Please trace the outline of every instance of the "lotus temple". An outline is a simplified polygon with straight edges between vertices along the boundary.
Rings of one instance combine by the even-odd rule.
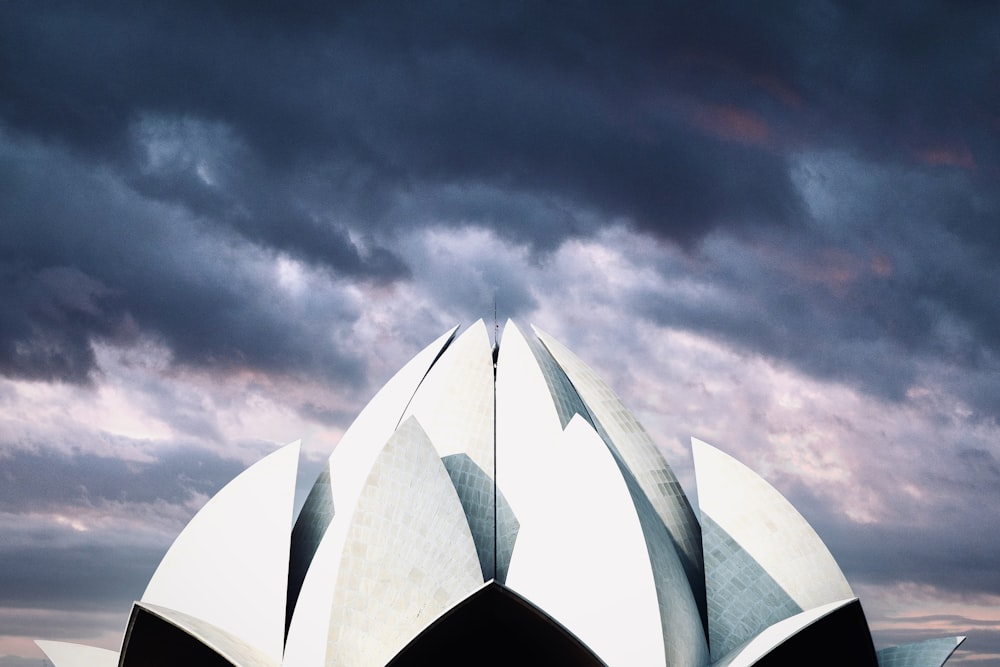
[[[247,469],[212,498],[177,537],[131,611],[119,652],[50,640],[37,642],[55,667],[148,667],[185,666],[284,667],[452,665],[577,665],[719,667],[825,664],[882,667],[940,667],[964,638],[940,638],[876,651],[861,603],[822,540],[784,497],[746,466],[709,444],[693,440],[698,511],[694,509],[658,448],[606,383],[568,349],[542,331],[506,324],[501,344],[495,344],[481,321],[462,333],[450,330],[419,353],[382,388],[346,431],[295,517],[298,443],[283,447]]]

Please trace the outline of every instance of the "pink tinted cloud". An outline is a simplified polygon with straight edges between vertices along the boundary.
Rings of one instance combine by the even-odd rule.
[[[915,153],[919,160],[931,166],[943,166],[956,167],[968,170],[975,170],[977,166],[974,157],[965,143],[949,145],[945,144],[919,149]]]
[[[752,81],[761,89],[765,91],[770,97],[778,101],[788,108],[798,108],[802,106],[803,100],[800,94],[789,85],[777,77],[764,74],[752,76]]]
[[[733,141],[750,145],[767,146],[771,144],[772,130],[763,118],[749,110],[730,105],[703,105],[694,110],[691,116],[692,123],[701,130],[713,136],[729,141]]]
[[[836,298],[846,297],[854,286],[864,281],[890,279],[894,273],[895,268],[891,257],[882,249],[855,250],[832,246],[828,246],[802,252],[790,252],[770,244],[758,243],[753,246],[753,250],[758,256],[762,264],[800,283],[819,285]]]

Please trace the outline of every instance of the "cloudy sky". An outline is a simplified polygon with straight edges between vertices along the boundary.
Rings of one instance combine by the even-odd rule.
[[[174,535],[209,496],[245,466],[287,441],[303,439],[305,485],[359,408],[406,359],[451,326],[499,316],[542,326],[602,373],[637,413],[690,489],[690,435],[718,444],[760,472],[799,507],[826,540],[865,604],[878,647],[928,636],[968,634],[952,665],[1000,666],[1000,58],[1000,10],[993,2],[834,2],[742,3],[453,2],[294,3],[270,11],[228,1],[86,3],[11,0],[0,8],[0,667],[40,665],[34,636],[116,647],[130,608]]]

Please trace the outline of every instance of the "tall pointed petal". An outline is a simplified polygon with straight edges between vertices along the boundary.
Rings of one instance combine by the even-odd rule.
[[[327,664],[360,666],[383,665],[442,613],[483,585],[477,552],[463,510],[445,467],[416,419],[411,417],[401,424],[380,453],[366,478],[346,540],[332,604]]]
[[[333,497],[333,505],[337,514],[350,514],[373,463],[384,445],[401,421],[408,405],[431,367],[452,341],[456,331],[456,326],[419,353],[391,378],[365,407],[344,434],[330,457],[330,481]]]
[[[290,551],[289,595],[286,600],[286,652],[296,664],[317,664],[315,656],[325,651],[326,631],[330,600],[346,532],[363,483],[376,457],[401,420],[414,394],[432,367],[452,342],[458,327],[454,327],[418,353],[380,389],[345,432],[330,457],[328,465],[320,475],[296,521]],[[299,612],[303,597],[308,599],[305,612]],[[311,574],[314,562],[318,563],[318,572]],[[324,557],[320,560],[318,552],[322,545]]]
[[[519,525],[513,525],[498,514],[498,554],[511,554],[516,547],[516,541],[524,515],[550,501],[552,485],[539,475],[536,466],[538,452],[558,441],[562,437],[563,427],[545,379],[524,336],[511,321],[504,327],[504,336],[497,361],[496,380],[496,487],[509,504],[511,517],[516,517]],[[508,563],[498,557],[497,570],[506,573]]]
[[[594,418],[601,426],[669,532],[681,557],[689,584],[698,604],[703,623],[707,624],[701,537],[699,524],[691,505],[673,471],[643,427],[612,390],[594,371],[563,345],[534,326],[535,332],[564,372]]]
[[[279,662],[282,653],[289,545],[299,447],[297,442],[275,451],[246,470],[206,503],[177,538],[157,568],[142,597],[143,602],[176,610],[214,625],[256,647],[275,662]]]
[[[427,374],[405,411],[404,419],[411,415],[417,418],[444,462],[462,502],[479,554],[484,581],[497,576],[495,559],[496,545],[495,515],[498,510],[494,481],[494,378],[490,342],[483,321],[479,320],[454,341]]]
[[[854,596],[844,576],[827,548],[812,528],[784,497],[751,470],[723,452],[697,439],[692,439],[700,509],[702,514],[706,583],[710,628],[710,645],[714,656],[721,655],[771,624],[802,611]]]
[[[507,585],[553,616],[606,662],[613,665],[667,665],[654,578],[643,532],[628,490],[605,443],[583,418],[576,416],[556,442],[536,444],[533,484],[548,494],[546,502],[535,505],[521,520],[521,527],[511,561]]]
[[[527,335],[526,341],[545,380],[562,423],[578,415],[595,430],[609,451],[633,502],[634,511],[639,520],[652,570],[659,609],[665,654],[667,664],[701,664],[707,657],[707,636],[702,574],[700,566],[692,567],[689,557],[681,549],[624,456],[626,452],[636,464],[646,459],[663,461],[648,436],[645,443],[635,439],[620,424],[631,423],[644,435],[644,431],[619,402],[617,408],[603,411],[604,418],[616,426],[610,433],[583,399],[575,384],[542,341]],[[650,476],[647,469],[639,467],[646,474],[646,481],[671,479],[676,480],[664,463],[657,477]],[[660,507],[672,506],[661,488],[664,484],[649,489],[660,502]],[[685,503],[690,520],[695,520],[680,486],[676,483],[676,492]],[[582,384],[596,390],[598,381],[586,382],[587,378],[579,374]],[[609,388],[601,383],[604,392],[611,393]],[[648,446],[651,450],[644,450],[639,446]],[[697,562],[701,562],[699,546]],[[611,432],[621,439],[616,441]]]

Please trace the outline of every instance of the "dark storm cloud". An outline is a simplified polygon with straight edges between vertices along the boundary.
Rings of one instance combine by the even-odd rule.
[[[803,11],[808,29],[799,38],[820,37],[812,49],[804,50],[798,62],[802,89],[839,131],[857,134],[856,144],[872,155],[908,153],[928,163],[964,166],[979,162],[994,178],[997,174],[998,144],[994,129],[1000,94],[996,71],[1000,49],[994,33],[999,16],[995,4],[971,2],[932,2],[916,4],[891,2],[874,5],[866,3],[818,3]]]
[[[129,164],[129,129],[144,113],[224,122],[267,163],[285,171],[266,175],[272,193],[297,169],[347,164],[328,186],[337,193],[340,210],[368,224],[399,222],[386,213],[396,191],[444,182],[498,183],[511,190],[539,191],[582,202],[611,216],[627,216],[640,226],[674,238],[691,239],[714,225],[745,220],[785,221],[797,207],[780,156],[727,138],[690,133],[686,113],[631,98],[623,86],[638,76],[647,88],[659,83],[643,58],[661,59],[672,35],[670,15],[605,8],[559,11],[518,6],[493,14],[461,4],[367,5],[334,20],[304,23],[220,6],[162,6],[137,12],[127,6],[96,12],[56,6],[10,16],[5,42],[8,59],[6,120],[13,126],[39,136],[55,137],[91,154]],[[209,210],[226,208],[226,196],[242,202],[241,189],[210,196],[182,173],[143,179],[143,190]],[[551,230],[525,228],[508,218],[496,226],[509,234],[544,242]],[[235,220],[240,229],[273,240],[262,228],[283,227],[288,221],[264,219]]]
[[[1000,199],[949,169],[925,171],[911,166],[876,166],[835,152],[801,159],[796,176],[810,209],[810,222],[793,231],[761,231],[739,241],[715,236],[697,250],[690,265],[663,268],[667,280],[685,281],[693,278],[708,291],[679,297],[648,290],[635,294],[635,310],[661,323],[698,330],[790,363],[817,377],[856,384],[877,395],[902,400],[910,389],[927,383],[952,393],[978,418],[997,419],[1000,413],[996,399],[1000,366],[1000,307],[989,286],[1000,283],[992,231],[977,233],[975,229],[990,230],[1000,217]]]
[[[101,168],[93,169],[57,148],[0,136],[0,165],[5,177],[0,185],[0,213],[5,225],[0,242],[0,298],[5,314],[0,329],[0,367],[5,373],[32,378],[86,381],[95,363],[92,341],[99,338],[127,344],[144,331],[168,344],[176,362],[222,368],[247,365],[294,372],[318,367],[322,373],[349,382],[359,380],[358,359],[328,343],[330,321],[350,322],[357,317],[354,304],[335,293],[306,295],[320,317],[290,326],[300,305],[292,302],[259,267],[275,260],[273,252],[245,243],[225,229],[208,228],[181,208],[141,198]]]
[[[92,339],[129,335],[131,324],[164,337],[182,361],[308,368],[301,352],[313,338],[287,334],[266,301],[245,297],[260,288],[242,276],[229,285],[190,256],[190,239],[148,228],[185,222],[190,232],[288,254],[336,276],[382,283],[415,279],[400,237],[421,227],[472,225],[543,253],[613,221],[695,251],[711,235],[789,244],[805,256],[858,249],[814,224],[817,215],[795,170],[801,157],[835,149],[865,168],[909,171],[908,189],[860,200],[865,218],[855,221],[903,253],[896,266],[932,264],[941,270],[873,279],[841,296],[811,282],[796,292],[787,272],[770,267],[714,274],[711,279],[748,290],[751,300],[724,314],[694,303],[689,314],[647,298],[652,318],[672,318],[794,362],[817,376],[861,381],[883,395],[902,396],[913,375],[900,355],[913,352],[971,364],[996,350],[996,311],[975,285],[985,261],[965,253],[972,266],[935,262],[927,221],[968,243],[996,245],[999,107],[997,9],[989,3],[783,3],[764,12],[742,2],[692,8],[673,3],[510,3],[488,9],[463,3],[359,3],[319,9],[302,4],[250,8],[238,3],[106,3],[97,8],[54,2],[31,7],[4,5],[0,31],[0,117],[8,129],[6,216],[15,230],[4,249],[5,302],[12,314],[0,332],[3,372],[32,377],[82,379],[93,369]],[[17,173],[33,151],[102,171],[99,182],[72,173],[40,189],[37,174]],[[952,317],[974,342],[941,350],[920,333]],[[82,274],[72,298],[50,286],[52,270]],[[361,372],[339,358],[349,376]],[[933,197],[919,182],[928,174]]]
[[[86,378],[95,362],[94,354],[90,344],[90,335],[112,335],[116,326],[103,317],[103,305],[109,291],[99,282],[71,267],[48,267],[28,274],[14,264],[0,264],[0,283],[5,289],[0,290],[0,306],[6,315],[0,326],[0,370],[6,374],[42,379],[62,378],[79,381]]]
[[[338,169],[337,164],[318,169],[319,174],[297,174],[265,167],[251,150],[223,124],[157,115],[145,115],[133,122],[127,131],[130,144],[127,181],[139,194],[156,201],[180,204],[197,217],[241,234],[252,242],[282,250],[351,277],[386,281],[406,275],[406,268],[399,259],[383,248],[361,249],[349,236],[345,227],[329,212],[338,210],[333,201],[325,210],[326,199],[303,191],[300,182],[322,189],[315,184],[323,172]],[[340,165],[341,171],[349,171],[349,167]]]
[[[105,4],[101,11],[51,3],[30,13],[9,8],[5,39],[7,60],[5,117],[14,126],[105,155],[126,148],[128,126],[145,113],[223,121],[271,163],[286,169],[338,157],[369,178],[375,201],[392,196],[382,188],[428,182],[476,179],[560,193],[673,237],[690,238],[718,223],[748,218],[779,221],[798,211],[777,149],[810,141],[944,159],[963,130],[987,129],[998,93],[994,69],[998,49],[990,27],[996,11],[984,4],[863,5],[791,2],[766,13],[738,3],[695,11],[672,4],[514,3],[490,11],[460,3],[372,3],[329,10],[257,9],[223,3],[145,5]],[[367,202],[364,213],[377,219],[379,203]],[[975,144],[977,152],[996,148],[990,141]]]

